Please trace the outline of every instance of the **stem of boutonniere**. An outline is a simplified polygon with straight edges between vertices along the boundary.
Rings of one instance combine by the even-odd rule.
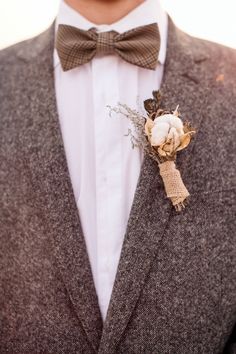
[[[167,196],[171,201],[176,210],[177,211],[181,211],[184,207],[185,209],[185,203],[190,194],[189,193],[184,184],[179,171],[176,167],[175,162],[173,161],[166,161],[164,162],[159,164],[160,174],[163,180],[164,185]]]

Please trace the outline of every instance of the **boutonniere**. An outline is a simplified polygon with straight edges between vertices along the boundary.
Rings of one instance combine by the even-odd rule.
[[[173,111],[165,109],[161,106],[161,95],[159,91],[153,91],[153,98],[144,101],[144,106],[147,113],[146,116],[134,110],[130,109],[127,105],[119,104],[117,108],[112,108],[112,110],[125,116],[131,121],[134,127],[134,133],[130,129],[127,135],[131,136],[131,140],[133,147],[139,147],[152,158],[157,162],[167,196],[171,201],[177,212],[181,211],[185,206],[190,194],[184,184],[179,171],[176,166],[176,160],[178,152],[186,148],[189,144],[196,131],[191,126],[189,122],[183,122],[179,110],[179,106]]]

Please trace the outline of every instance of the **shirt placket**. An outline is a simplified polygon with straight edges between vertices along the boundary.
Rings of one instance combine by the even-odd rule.
[[[109,108],[106,106],[116,106],[119,101],[118,62],[116,57],[112,55],[95,58],[92,63],[94,114],[95,138],[96,190],[96,194],[97,258],[97,264],[96,285],[99,296],[99,304],[104,318],[110,298],[120,251],[120,246],[122,215],[122,151],[121,128],[121,123],[118,117],[109,115]]]

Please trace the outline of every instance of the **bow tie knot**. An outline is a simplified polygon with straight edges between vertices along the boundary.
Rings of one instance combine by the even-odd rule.
[[[104,54],[104,55],[113,53],[114,51],[114,40],[115,36],[117,33],[113,31],[108,31],[110,32],[103,32],[97,33],[97,54]]]
[[[113,53],[117,54],[124,60],[134,65],[148,69],[155,70],[158,62],[158,56],[160,48],[160,35],[157,23],[152,24],[135,28],[121,34],[117,33],[116,31],[98,32],[93,28],[87,31],[67,25],[59,25],[56,41],[56,47],[62,67],[64,71],[70,70],[86,63],[93,59],[96,54],[101,54],[105,55]]]

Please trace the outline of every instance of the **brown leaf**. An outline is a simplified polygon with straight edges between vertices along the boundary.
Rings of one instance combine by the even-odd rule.
[[[144,101],[144,107],[145,109],[150,115],[156,112],[157,112],[158,108],[158,105],[156,100],[154,99],[148,99]]]
[[[178,151],[182,150],[188,146],[191,140],[191,133],[189,132],[185,134],[180,137],[180,144],[176,151]]]

